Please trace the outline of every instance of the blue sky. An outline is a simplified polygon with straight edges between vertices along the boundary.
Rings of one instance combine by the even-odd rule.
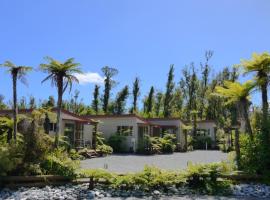
[[[181,69],[187,64],[194,61],[197,66],[204,58],[204,50],[214,50],[214,55],[211,61],[213,68],[212,73],[220,71],[223,67],[239,63],[241,58],[249,58],[253,52],[270,51],[270,1],[264,0],[257,1],[245,0],[206,0],[202,1],[194,0],[181,1],[177,0],[86,0],[45,0],[0,0],[0,7],[0,63],[10,60],[19,65],[27,65],[35,67],[44,62],[43,56],[51,56],[60,61],[73,56],[81,64],[84,72],[101,74],[101,67],[107,65],[118,69],[119,73],[116,79],[119,83],[113,92],[114,94],[126,84],[131,85],[136,76],[140,77],[142,85],[142,95],[146,94],[152,85],[161,90],[165,88],[167,75],[170,64],[175,64],[175,76],[177,83],[181,76]],[[38,72],[32,72],[28,77],[29,87],[19,84],[18,93],[27,97],[31,95],[45,100],[50,95],[56,95],[56,88],[51,88],[49,83],[40,84],[45,74]],[[0,94],[6,95],[6,100],[11,99],[12,89],[10,76],[1,69],[0,74]],[[90,83],[74,86],[80,91],[80,95],[88,105],[91,101],[94,84]],[[70,95],[66,94],[65,99]]]

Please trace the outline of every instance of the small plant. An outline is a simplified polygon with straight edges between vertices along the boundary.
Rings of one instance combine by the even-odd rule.
[[[74,149],[71,149],[69,152],[69,157],[73,160],[83,160],[85,157],[81,155],[79,155],[81,154]]]
[[[113,148],[108,145],[104,144],[102,145],[98,145],[96,149],[97,151],[98,152],[103,155],[108,155],[113,153]]]

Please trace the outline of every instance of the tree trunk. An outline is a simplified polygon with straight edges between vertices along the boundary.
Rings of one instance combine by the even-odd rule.
[[[261,86],[262,96],[262,100],[263,114],[262,129],[262,133],[264,137],[264,140],[268,142],[266,144],[270,146],[270,136],[268,126],[268,110],[269,106],[268,104],[267,87],[267,83],[266,83]]]
[[[55,143],[55,147],[57,148],[59,144],[60,127],[61,125],[61,113],[62,103],[63,87],[63,78],[61,77],[59,77],[57,81],[58,90],[58,94],[57,109],[57,119],[56,128]]]
[[[17,129],[17,117],[18,113],[17,102],[17,71],[15,71],[12,73],[13,85],[13,121],[14,119],[13,126],[13,138],[16,143]]]
[[[235,130],[235,147],[236,157],[236,161],[238,169],[239,169],[240,161],[240,152],[239,137],[239,132],[238,128],[236,129]]]
[[[250,135],[251,139],[253,139],[253,135],[250,123],[248,112],[248,104],[247,100],[243,100],[242,102],[243,110],[243,116],[245,120],[245,123],[246,127],[245,127],[248,134]]]

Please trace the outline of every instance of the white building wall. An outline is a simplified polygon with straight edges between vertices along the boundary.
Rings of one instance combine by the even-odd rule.
[[[209,135],[214,142],[215,138],[215,128],[216,126],[214,122],[198,122],[197,125],[197,129],[203,129],[208,130],[210,131],[210,135]]]
[[[126,136],[126,143],[127,149],[128,151],[131,147],[133,150],[134,151],[136,151],[138,143],[138,123],[145,123],[142,121],[135,117],[110,117],[104,118],[106,117],[102,118],[97,118],[95,119],[99,121],[98,127],[98,131],[102,132],[106,140],[107,139],[108,139],[117,132],[117,127],[120,126],[132,126],[133,128],[132,132],[132,136]]]

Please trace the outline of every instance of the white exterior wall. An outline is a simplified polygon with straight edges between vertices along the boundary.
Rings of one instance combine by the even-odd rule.
[[[97,118],[95,119],[99,121],[98,127],[98,131],[102,132],[105,138],[105,139],[109,139],[110,136],[114,135],[117,131],[117,127],[120,126],[132,126],[133,128],[132,132],[132,136],[126,136],[126,144],[128,149],[132,148],[134,152],[135,151],[137,150],[138,140],[138,123],[146,123],[141,120],[135,117],[105,117],[103,118]]]
[[[198,122],[197,125],[197,129],[203,129],[208,130],[210,131],[210,135],[209,135],[214,142],[215,140],[215,128],[216,126],[214,122]]]

